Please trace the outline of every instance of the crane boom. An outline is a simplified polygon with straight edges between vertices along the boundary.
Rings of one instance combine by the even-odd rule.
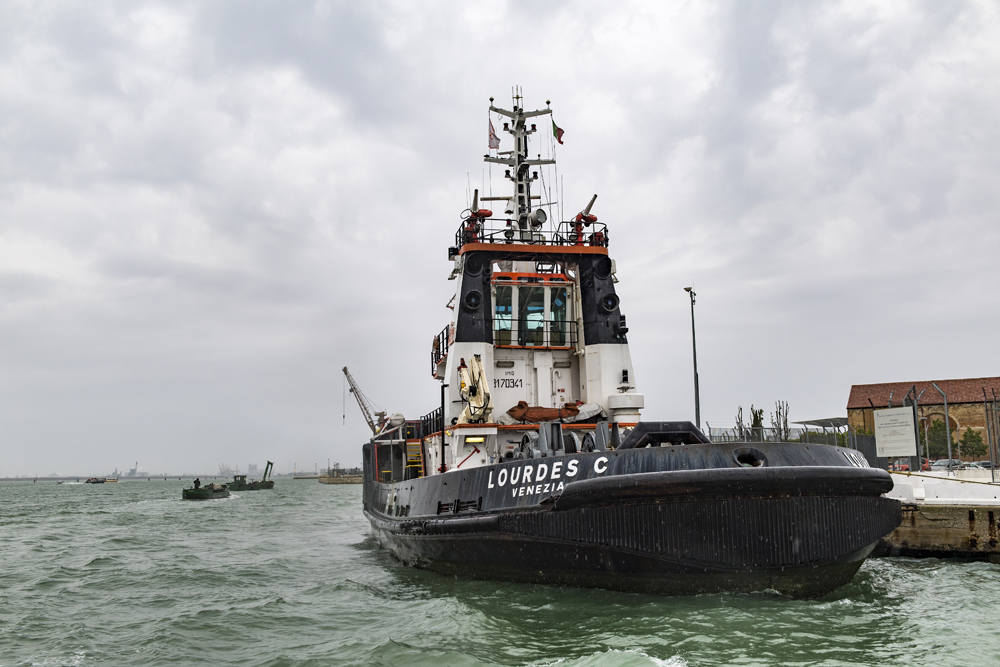
[[[367,398],[360,389],[346,366],[342,370],[350,386],[350,391],[355,397],[366,421],[374,434],[378,434],[385,420],[385,411],[378,412],[374,411]]]

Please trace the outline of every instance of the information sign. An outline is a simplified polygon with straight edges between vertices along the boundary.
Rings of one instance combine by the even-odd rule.
[[[876,444],[876,452],[878,457],[903,457],[916,456],[917,452],[913,410],[912,406],[883,409],[874,411],[874,424]]]

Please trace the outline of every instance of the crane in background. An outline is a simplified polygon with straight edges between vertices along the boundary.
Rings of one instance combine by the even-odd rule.
[[[385,411],[375,411],[370,401],[363,393],[346,366],[342,370],[350,387],[350,391],[356,399],[366,421],[374,434],[378,434],[386,422],[386,415]]]

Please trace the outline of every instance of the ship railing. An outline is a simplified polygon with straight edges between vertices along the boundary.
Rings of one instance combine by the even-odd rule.
[[[433,340],[431,357],[432,365],[432,376],[436,378],[437,367],[447,357],[449,349],[449,325],[444,328]]]
[[[419,437],[425,437],[434,433],[443,431],[444,422],[442,409],[440,407],[421,417],[420,424],[420,432]]]
[[[574,320],[514,320],[512,317],[494,316],[493,323],[493,341],[495,347],[512,348],[576,349],[578,344],[578,323]]]
[[[515,221],[487,219],[480,221],[476,219],[470,219],[460,225],[455,237],[455,247],[459,248],[470,243],[501,244],[520,244],[566,246],[589,246],[608,247],[609,238],[606,224],[597,222],[587,225],[573,221],[560,222],[554,230],[543,230],[520,229]]]

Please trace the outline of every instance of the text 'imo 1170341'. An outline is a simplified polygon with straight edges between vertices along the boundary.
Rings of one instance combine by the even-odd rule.
[[[437,408],[416,421],[397,415],[370,421],[376,434],[364,447],[364,509],[378,542],[406,564],[455,575],[669,594],[773,589],[794,597],[819,596],[850,580],[881,538],[901,523],[900,504],[882,495],[893,487],[890,476],[850,449],[805,443],[713,443],[691,422],[643,421],[644,396],[638,392],[627,339],[628,328],[616,292],[616,265],[609,255],[609,229],[592,211],[596,196],[575,216],[555,224],[544,179],[537,172],[554,164],[554,141],[547,159],[529,157],[528,141],[542,119],[543,134],[562,139],[548,108],[527,112],[516,97],[510,111],[490,105],[490,111],[514,141],[512,150],[501,152],[491,119],[489,163],[502,165],[513,192],[502,197],[473,197],[449,250],[455,291],[450,322],[433,340],[430,371],[441,387],[430,396]],[[498,201],[498,215],[486,208],[488,201]]]

